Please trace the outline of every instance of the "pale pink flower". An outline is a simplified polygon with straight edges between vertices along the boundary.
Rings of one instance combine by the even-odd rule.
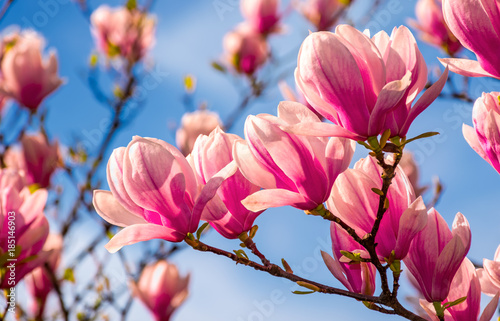
[[[427,188],[426,186],[421,186],[419,182],[420,178],[420,171],[418,166],[415,160],[413,153],[405,150],[402,158],[398,166],[401,168],[408,178],[414,190],[417,197],[423,194]]]
[[[424,228],[427,223],[427,210],[421,197],[416,199],[413,189],[407,177],[401,169],[397,168],[396,173],[388,192],[389,207],[383,217],[375,240],[377,253],[382,261],[389,260],[402,260],[407,254],[411,243],[416,234]],[[333,214],[341,218],[346,224],[355,229],[360,238],[371,231],[377,216],[378,205],[380,196],[374,193],[371,189],[376,188],[380,189],[383,183],[380,174],[382,170],[374,157],[368,157],[357,162],[353,169],[348,169],[337,178],[333,187],[331,196],[327,201],[327,207]]]
[[[305,123],[286,129],[294,133],[319,136],[337,136],[360,140],[383,133],[387,129],[391,129],[391,136],[405,137],[412,122],[422,112],[436,99],[445,84],[447,77],[447,69],[438,81],[432,86],[413,104],[414,100],[424,88],[427,82],[427,67],[411,32],[404,26],[394,29],[390,37],[383,31],[379,32],[372,39],[349,25],[338,25],[334,33],[328,32],[316,32],[309,35],[303,43],[299,54],[295,77],[297,84],[308,101],[315,110],[335,124],[319,123],[313,124]]]
[[[474,1],[454,0],[442,0],[444,18],[449,28],[464,47],[475,53],[477,57],[477,61],[466,59],[446,58],[440,59],[442,63],[448,65],[451,71],[469,77],[491,77],[500,79],[500,57],[498,54],[498,49],[500,45],[500,13],[498,0],[478,0]]]
[[[280,0],[241,0],[240,4],[242,14],[253,30],[263,35],[266,35],[275,31],[278,29],[278,25],[282,15],[279,12],[279,8]]]
[[[53,284],[49,274],[44,266],[39,266],[25,277],[25,282],[28,290],[34,299],[31,309],[33,315],[39,318],[42,318],[44,312],[46,300],[53,288]],[[63,245],[63,237],[59,234],[50,234],[47,239],[43,247],[43,252],[47,253],[43,264],[47,263],[53,273],[55,273],[60,262]]]
[[[258,33],[250,29],[248,25],[242,24],[235,29],[224,36],[223,43],[226,62],[233,67],[235,71],[249,75],[254,74],[267,60],[269,53],[268,45],[264,38]]]
[[[335,25],[341,14],[346,8],[350,4],[350,0],[308,0],[299,7],[299,11],[316,27],[316,31],[328,31]]]
[[[110,224],[125,227],[109,241],[106,247],[110,252],[117,252],[121,247],[143,241],[154,239],[162,239],[173,242],[180,242],[186,237],[187,233],[192,233],[197,230],[202,212],[207,202],[213,197],[221,183],[235,172],[237,168],[233,162],[229,164],[209,180],[203,189],[199,191],[195,175],[188,161],[175,147],[159,139],[137,137],[136,135],[126,148],[122,147],[114,150],[109,160],[107,170],[107,178],[111,191],[94,190],[93,204],[98,214]]]
[[[323,116],[322,116],[318,113],[314,109],[307,101],[302,93],[298,87],[295,91],[285,82],[281,80],[278,84],[281,94],[286,101],[298,102],[309,108],[312,112],[313,111],[320,120],[323,120]]]
[[[178,147],[184,155],[190,154],[193,148],[195,142],[199,135],[207,135],[218,126],[222,126],[222,123],[217,113],[206,110],[200,110],[184,114],[181,120],[181,125],[176,134],[176,143]]]
[[[240,202],[253,193],[257,192],[260,188],[249,181],[238,171],[234,175],[225,180],[219,188],[215,197],[208,203],[202,215],[201,219],[207,221],[222,235],[227,238],[233,239],[238,237],[242,232],[247,232],[252,228],[254,221],[263,211],[253,212],[245,208]],[[232,151],[234,142],[241,139],[238,135],[224,133],[218,126],[209,136],[200,135],[195,144],[192,154],[193,168],[198,178],[200,184],[204,185],[218,172],[233,160]]]
[[[111,8],[106,5],[102,5],[94,11],[91,16],[92,32],[96,40],[97,48],[105,55],[111,58],[117,57],[122,57],[134,62],[140,60],[154,44],[155,40],[155,33],[156,21],[152,16],[142,12],[137,9],[129,9],[125,7]]]
[[[44,39],[33,31],[27,30],[20,33],[16,34],[10,36],[10,44],[3,54],[1,63],[0,92],[5,95],[14,99],[20,104],[33,111],[37,109],[45,97],[46,97],[60,86],[63,82],[57,73],[57,58],[55,52],[50,52],[48,59],[43,59],[41,53],[44,47]]]
[[[450,31],[445,21],[443,16],[441,0],[418,0],[415,10],[417,21],[411,20],[410,22],[412,26],[420,31],[420,35],[422,40],[430,44],[440,48],[450,55],[453,56],[463,48],[459,41]]]
[[[433,208],[428,211],[428,221],[426,227],[415,236],[405,259],[403,260],[409,271],[415,278],[425,299],[429,302],[441,302],[446,299],[449,293],[452,280],[463,261],[470,247],[471,241],[471,232],[467,219],[460,213],[457,214],[453,223],[452,231],[450,231],[446,223],[439,213]]]
[[[481,287],[474,266],[469,259],[465,258],[454,277],[450,287],[450,291],[447,297],[442,303],[452,302],[465,297],[465,301],[449,308],[445,310],[444,317],[444,321],[490,321],[494,314],[498,303],[498,295],[489,302],[480,317]],[[432,321],[439,321],[434,308],[431,303],[424,300],[420,300],[421,305],[431,318]]]
[[[493,260],[483,259],[483,267],[477,270],[478,275],[481,285],[481,289],[483,293],[490,295],[497,295],[500,291],[500,245],[497,249]]]
[[[36,184],[40,187],[45,188],[50,185],[50,179],[55,170],[62,165],[62,158],[60,154],[58,142],[57,141],[52,144],[48,143],[46,137],[40,133],[36,135],[24,135],[21,140],[21,150],[9,149],[5,156],[5,163],[7,167],[13,168],[23,172],[28,185]]]
[[[176,266],[165,261],[159,261],[155,263],[147,265],[143,270],[137,283],[133,282],[130,285],[134,296],[144,303],[144,304],[152,313],[156,321],[168,321],[174,312],[184,301],[188,295],[189,274],[185,277],[181,277]]]
[[[258,211],[271,207],[290,205],[303,210],[311,210],[322,204],[329,197],[333,183],[339,174],[347,168],[351,160],[354,150],[354,142],[348,139],[338,138],[327,139],[323,137],[299,136],[285,132],[279,127],[292,125],[305,121],[315,123],[321,121],[306,107],[296,102],[281,102],[278,108],[278,117],[265,114],[248,117],[245,123],[245,133],[246,141],[235,141],[233,154],[240,170],[249,181],[263,188],[245,199],[243,203],[249,210]]]
[[[47,191],[43,189],[38,189],[33,194],[25,184],[23,178],[17,171],[10,169],[2,169],[0,172],[0,258],[2,258],[0,268],[5,268],[6,272],[0,280],[0,288],[7,289],[16,285],[19,280],[45,260],[45,258],[41,251],[49,233],[49,224],[43,213],[47,198]],[[16,259],[15,262],[8,261],[8,259]],[[15,267],[12,269],[9,267],[12,263]],[[15,247],[15,252],[8,252]],[[15,240],[11,236],[15,236]]]
[[[500,172],[500,92],[492,92],[490,93],[483,93],[481,97],[476,100],[473,109],[473,116],[472,114],[474,128],[464,124],[463,127],[463,134],[466,140],[473,149],[494,168],[499,172]]]
[[[322,256],[325,263],[330,271],[349,291],[372,296],[375,290],[376,272],[376,268],[372,263],[362,262],[351,262],[348,258],[344,257],[340,251],[345,251],[353,253],[360,254],[362,258],[369,258],[369,255],[362,246],[355,241],[345,230],[335,223],[331,222],[331,231],[333,258],[325,252],[321,251]]]

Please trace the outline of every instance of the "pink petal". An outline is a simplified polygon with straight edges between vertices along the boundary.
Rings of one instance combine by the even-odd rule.
[[[405,210],[401,216],[399,226],[398,234],[395,249],[396,256],[403,260],[406,255],[413,239],[416,234],[424,228],[427,224],[427,210],[424,202],[421,196],[411,204],[409,208]]]
[[[313,136],[324,137],[342,137],[347,138],[358,141],[359,140],[366,140],[367,137],[364,137],[351,132],[348,130],[338,125],[321,122],[316,122],[312,123],[302,123],[295,125],[283,127],[281,128],[285,131],[297,135]]]
[[[420,98],[411,109],[409,113],[406,121],[400,131],[401,136],[406,134],[411,124],[417,116],[425,110],[440,94],[446,83],[448,76],[448,66],[438,80],[431,87],[426,90]]]
[[[233,157],[239,168],[241,173],[252,183],[263,188],[276,188],[276,181],[274,176],[255,159],[249,148],[247,142],[240,140],[242,141],[235,141],[233,148]]]
[[[310,201],[303,196],[297,193],[282,189],[269,189],[259,191],[249,196],[242,201],[242,204],[249,210],[255,212],[261,211],[271,207],[294,206],[302,209],[302,207],[306,206],[311,203]],[[303,208],[311,210],[314,208],[314,203],[312,208]]]
[[[370,116],[369,125],[369,129],[368,131],[370,136],[377,136],[385,128],[382,128],[385,121],[386,114],[397,106],[398,102],[404,97],[407,89],[411,82],[411,73],[409,70],[402,79],[393,81],[385,85],[382,89],[379,95],[376,103]]]
[[[499,302],[499,299],[500,293],[497,292],[496,294],[488,304],[481,315],[479,321],[490,321],[495,313]]]
[[[179,242],[184,239],[185,235],[163,226],[152,224],[135,224],[124,228],[113,237],[104,247],[111,253],[115,253],[124,246],[134,244],[139,242],[146,241],[153,239],[161,239],[173,242]]]
[[[494,295],[500,291],[500,284],[494,284],[492,280],[489,275],[483,268],[480,268],[476,270],[481,286],[481,291],[486,294],[489,295],[493,296]]]
[[[330,255],[325,252],[321,250],[321,255],[327,267],[337,280],[339,280],[349,291],[353,291],[353,289],[349,283],[346,277],[343,273],[343,269],[338,261],[334,260]]]
[[[481,66],[478,61],[468,59],[454,58],[438,58],[440,62],[444,65],[449,67],[450,71],[468,77],[490,77],[500,79],[500,76],[495,76],[484,70]]]
[[[124,208],[117,200],[110,191],[94,190],[93,197],[93,204],[98,214],[105,220],[109,223],[117,226],[124,227],[135,224],[143,224],[148,223],[143,217],[129,211]]]
[[[472,127],[465,124],[463,124],[462,129],[463,135],[465,139],[470,146],[474,151],[491,165],[491,163],[488,157],[482,147],[479,141],[476,130]]]

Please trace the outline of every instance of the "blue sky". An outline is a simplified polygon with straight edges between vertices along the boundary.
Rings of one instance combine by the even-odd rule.
[[[132,123],[118,134],[112,143],[113,148],[126,145],[133,135],[156,137],[174,143],[174,128],[184,112],[182,101],[182,77],[189,73],[197,76],[198,84],[195,100],[197,104],[206,101],[210,109],[218,111],[224,119],[238,102],[238,95],[231,80],[210,68],[210,62],[221,57],[223,35],[242,20],[236,1],[224,0],[231,8],[220,16],[211,1],[192,0],[188,1],[157,1],[153,10],[158,19],[157,42],[148,59],[157,65],[145,77],[157,78],[157,86],[146,90],[147,97]],[[316,294],[305,296],[291,295],[292,284],[232,263],[228,260],[208,254],[183,251],[172,258],[184,274],[190,272],[192,277],[190,297],[177,313],[173,320],[224,320],[235,321],[327,319],[338,320],[396,320],[365,309],[362,304],[346,298]],[[439,99],[413,123],[409,136],[414,136],[426,131],[440,131],[440,136],[411,144],[408,149],[413,150],[421,166],[421,176],[424,183],[430,183],[432,177],[438,174],[446,188],[437,209],[451,226],[455,213],[461,211],[468,219],[474,234],[469,257],[477,261],[484,257],[491,258],[500,241],[500,201],[499,192],[500,176],[468,146],[461,134],[461,123],[471,124],[471,105],[451,100]],[[74,136],[84,137],[92,145],[93,137],[98,137],[109,114],[92,96],[85,82],[89,56],[93,49],[93,43],[88,24],[76,5],[68,0],[41,0],[28,6],[25,1],[15,1],[0,25],[0,30],[16,23],[22,27],[33,27],[47,38],[48,47],[57,49],[61,74],[68,82],[47,100],[49,133],[65,144],[71,144]],[[342,287],[331,275],[317,256],[318,249],[329,251],[328,224],[318,218],[308,217],[291,207],[266,211],[256,221],[260,228],[255,241],[272,261],[279,262],[282,256],[303,275],[324,283]],[[407,17],[414,17],[414,1],[391,0],[384,1],[380,11],[364,22],[359,19],[367,11],[367,0],[357,0],[350,16],[362,28],[367,26],[374,32],[382,29],[389,32],[395,26],[406,24]],[[285,18],[286,32],[270,40],[277,57],[287,57],[282,61],[291,76],[299,46],[311,27],[295,12]],[[248,113],[275,113],[278,102],[282,99],[275,87],[262,99],[248,109]],[[71,237],[75,247],[83,247],[92,229],[91,223],[84,220]],[[441,68],[436,58],[443,55],[434,48],[421,43],[420,47],[430,69]],[[498,90],[499,83],[495,81],[472,80],[471,87],[476,97],[482,92]],[[206,238],[206,242],[230,250],[238,248],[239,242],[225,240],[213,231]],[[140,303],[134,303],[129,320],[141,319],[146,312]],[[242,136],[244,116],[234,125],[234,132]],[[367,156],[366,150],[359,146],[354,160]],[[141,246],[134,246],[125,251],[130,258]],[[102,1],[91,1],[89,6],[96,8]],[[116,260],[116,256],[109,256],[102,250],[99,255]],[[109,5],[119,5],[122,1],[108,1]],[[293,85],[293,78],[289,76],[287,82]],[[462,79],[453,74],[459,85]]]

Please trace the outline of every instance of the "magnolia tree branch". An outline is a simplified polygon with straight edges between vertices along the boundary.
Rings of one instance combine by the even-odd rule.
[[[258,271],[266,272],[274,276],[287,279],[315,292],[327,294],[334,294],[343,296],[353,298],[359,301],[363,301],[369,308],[385,314],[392,314],[399,315],[409,320],[418,321],[426,321],[422,318],[407,310],[394,298],[390,296],[370,296],[352,292],[336,288],[303,278],[292,273],[284,270],[278,265],[271,263],[267,265],[260,264],[249,259],[224,250],[213,247],[193,238],[186,237],[185,242],[197,251],[214,253],[214,254],[226,257],[239,264],[251,267]],[[392,308],[393,310],[386,309],[374,304],[380,304]],[[252,247],[256,247],[252,240]]]

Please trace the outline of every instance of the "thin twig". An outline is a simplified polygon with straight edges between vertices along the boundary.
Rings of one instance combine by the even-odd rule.
[[[44,269],[47,274],[48,274],[58,298],[60,304],[60,308],[63,315],[63,317],[65,321],[69,321],[69,314],[67,309],[66,308],[62,293],[57,278],[54,273],[54,272],[51,268],[47,262],[44,265]]]

